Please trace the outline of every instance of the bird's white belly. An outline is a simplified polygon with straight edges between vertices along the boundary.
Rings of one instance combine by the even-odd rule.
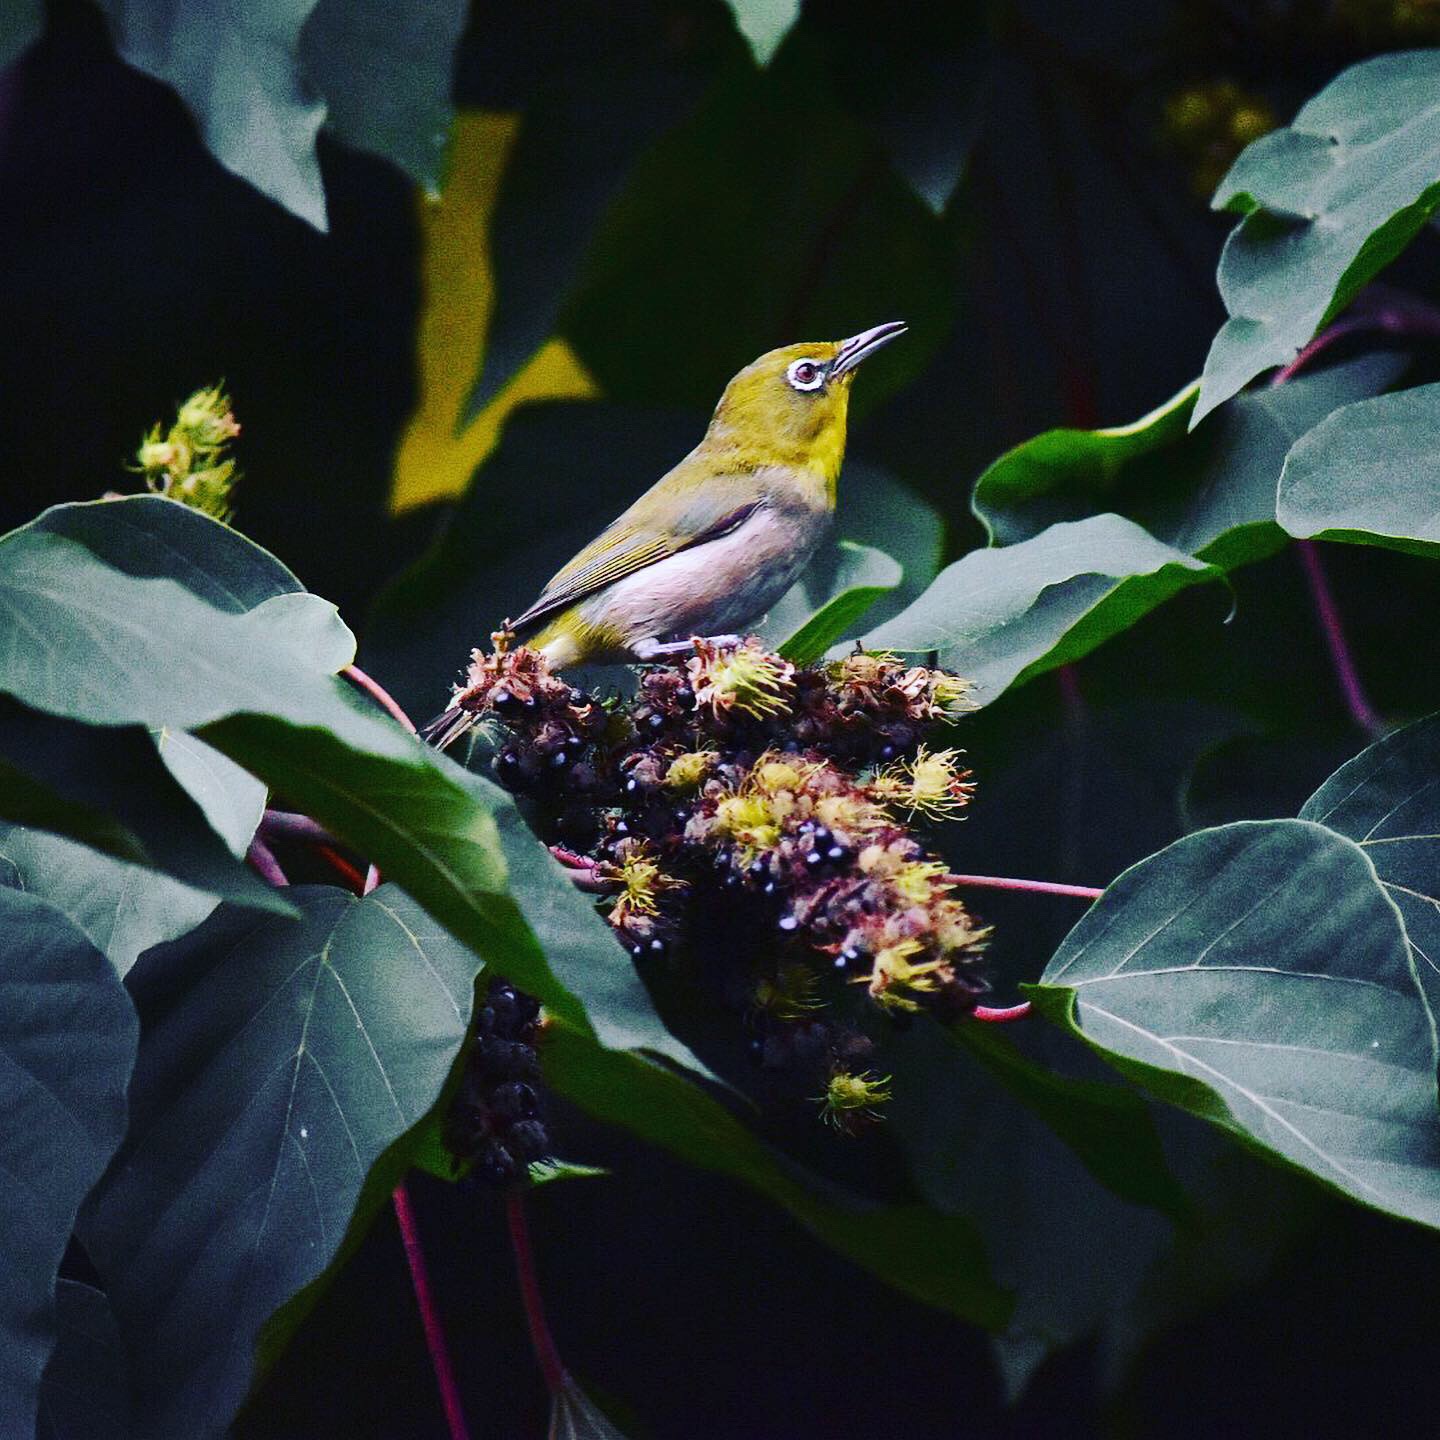
[[[781,515],[763,508],[733,532],[663,559],[626,577],[586,601],[581,608],[586,621],[620,630],[628,643],[646,639],[668,639],[739,632],[759,621],[803,571],[828,523],[828,516]]]

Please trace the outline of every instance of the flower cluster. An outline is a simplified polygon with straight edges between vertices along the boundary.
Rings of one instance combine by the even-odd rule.
[[[442,1138],[457,1170],[466,1169],[466,1182],[505,1189],[526,1179],[529,1164],[551,1156],[550,1138],[542,1117],[538,1089],[540,1069],[536,1045],[539,1033],[539,1003],[503,980],[494,979],[477,1018],[477,1033],[467,1059],[460,1089],[446,1117]]]
[[[875,1115],[890,1091],[866,1068],[875,1044],[865,1033],[865,1012],[902,1018],[923,1009],[948,1020],[971,1010],[986,987],[977,962],[985,936],[956,895],[946,867],[908,828],[917,820],[940,821],[963,810],[973,788],[957,749],[931,744],[936,728],[953,724],[968,708],[965,683],[950,673],[906,664],[893,655],[860,652],[827,664],[800,669],[754,640],[723,648],[698,640],[691,658],[643,669],[635,696],[602,700],[571,688],[535,650],[510,647],[502,634],[491,652],[477,652],[454,702],[461,711],[492,721],[495,775],[528,802],[535,824],[586,889],[609,896],[609,922],[638,964],[672,956],[748,1016],[751,1053],[761,1065],[821,1085],[824,1116],[846,1130]]]
[[[171,498],[226,522],[231,516],[230,494],[239,477],[235,462],[225,454],[228,446],[241,432],[223,388],[218,386],[197,391],[180,407],[175,423],[165,433],[157,423],[145,437],[137,452],[137,466],[152,492]]]

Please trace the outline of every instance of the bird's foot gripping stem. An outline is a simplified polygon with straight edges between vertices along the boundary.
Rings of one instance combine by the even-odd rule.
[[[632,648],[636,658],[644,663],[667,657],[694,653],[700,637],[692,637],[684,641],[662,642],[651,639],[636,642]],[[743,642],[743,637],[733,634],[703,638],[703,643],[717,649],[737,649]]]

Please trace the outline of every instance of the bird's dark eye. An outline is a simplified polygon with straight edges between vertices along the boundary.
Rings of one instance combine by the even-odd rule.
[[[822,366],[813,360],[802,359],[792,362],[786,373],[786,377],[792,388],[802,391],[815,391],[823,383],[824,375]]]

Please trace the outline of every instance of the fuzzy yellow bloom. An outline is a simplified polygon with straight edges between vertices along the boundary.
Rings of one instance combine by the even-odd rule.
[[[881,1118],[878,1107],[892,1099],[891,1076],[874,1076],[871,1072],[853,1073],[841,1070],[830,1075],[824,1095],[818,1097],[824,1120],[841,1130],[850,1130],[858,1120],[876,1120]]]
[[[680,791],[690,791],[698,787],[719,758],[717,752],[708,750],[687,752],[673,758],[667,770],[663,782],[667,788]]]

